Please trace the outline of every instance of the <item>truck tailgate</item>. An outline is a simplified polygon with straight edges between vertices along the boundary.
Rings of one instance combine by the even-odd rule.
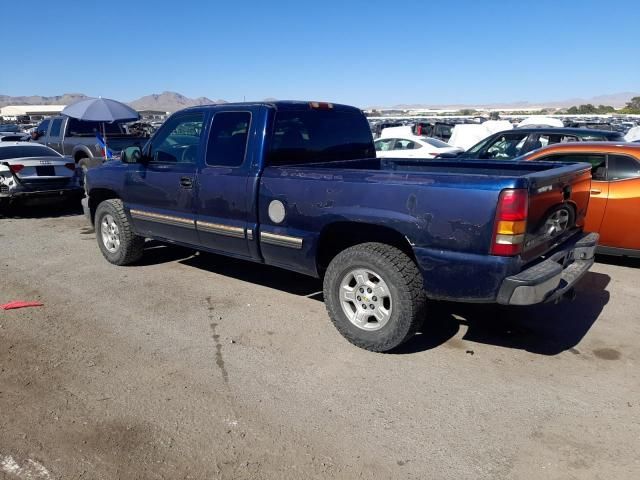
[[[591,178],[591,164],[575,163],[556,168],[537,172],[528,175],[529,184],[528,188],[529,194],[527,225],[522,259],[526,261],[541,256],[574,234],[583,227],[590,196]]]

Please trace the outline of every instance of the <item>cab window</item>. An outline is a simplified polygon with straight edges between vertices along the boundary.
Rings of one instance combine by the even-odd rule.
[[[201,136],[203,128],[204,114],[200,112],[174,116],[167,120],[153,140],[151,144],[149,153],[152,163],[195,163],[198,156]]]
[[[552,155],[545,157],[538,158],[537,160],[547,161],[570,162],[582,162],[592,164],[592,180],[603,181],[607,180],[606,157],[604,154],[561,154],[559,155]]]
[[[250,112],[221,112],[215,114],[213,119],[207,147],[206,160],[206,165],[234,167],[242,165],[244,161],[246,151],[246,147],[251,116]]]

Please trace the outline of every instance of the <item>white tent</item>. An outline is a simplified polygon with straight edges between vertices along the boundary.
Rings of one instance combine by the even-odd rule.
[[[628,142],[633,142],[637,140],[640,140],[640,126],[635,126],[637,127],[632,127],[627,133],[625,136],[625,140]]]
[[[400,137],[413,136],[412,126],[406,126],[388,127],[383,129],[380,134],[380,138],[391,138]]]
[[[504,120],[489,120],[481,124],[491,132],[491,134],[513,129],[513,125],[511,122]]]
[[[533,115],[521,121],[517,127],[534,126],[559,127],[564,127],[564,123],[560,119],[546,116],[542,115]]]
[[[451,137],[448,142],[451,145],[466,150],[482,140],[494,133],[483,125],[485,124],[458,124],[453,128]]]

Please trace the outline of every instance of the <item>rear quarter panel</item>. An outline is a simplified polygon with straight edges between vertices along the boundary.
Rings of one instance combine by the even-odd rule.
[[[265,168],[260,184],[258,210],[261,231],[303,238],[303,247],[298,250],[277,246],[261,244],[262,254],[266,262],[316,275],[316,255],[319,238],[324,228],[335,222],[360,222],[391,228],[403,235],[414,248],[424,248],[435,251],[449,251],[486,256],[492,238],[496,204],[500,189],[515,187],[513,179],[502,181],[487,177],[442,175],[432,176],[421,174],[343,170],[310,168]],[[285,220],[278,224],[269,217],[268,209],[272,200],[280,200],[285,206]]]

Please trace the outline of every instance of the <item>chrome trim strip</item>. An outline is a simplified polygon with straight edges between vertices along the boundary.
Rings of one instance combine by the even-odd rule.
[[[187,218],[173,216],[133,209],[130,209],[130,213],[132,217],[141,220],[150,221],[154,221],[174,226],[177,226],[195,229],[195,221]]]
[[[207,222],[200,221],[196,221],[196,226],[198,229],[208,233],[211,233],[228,236],[236,238],[245,238],[245,232],[244,228],[239,227],[235,227],[227,225]]]
[[[301,249],[303,245],[303,238],[283,235],[280,235],[267,232],[260,232],[260,237],[261,241],[267,244],[292,248]]]

